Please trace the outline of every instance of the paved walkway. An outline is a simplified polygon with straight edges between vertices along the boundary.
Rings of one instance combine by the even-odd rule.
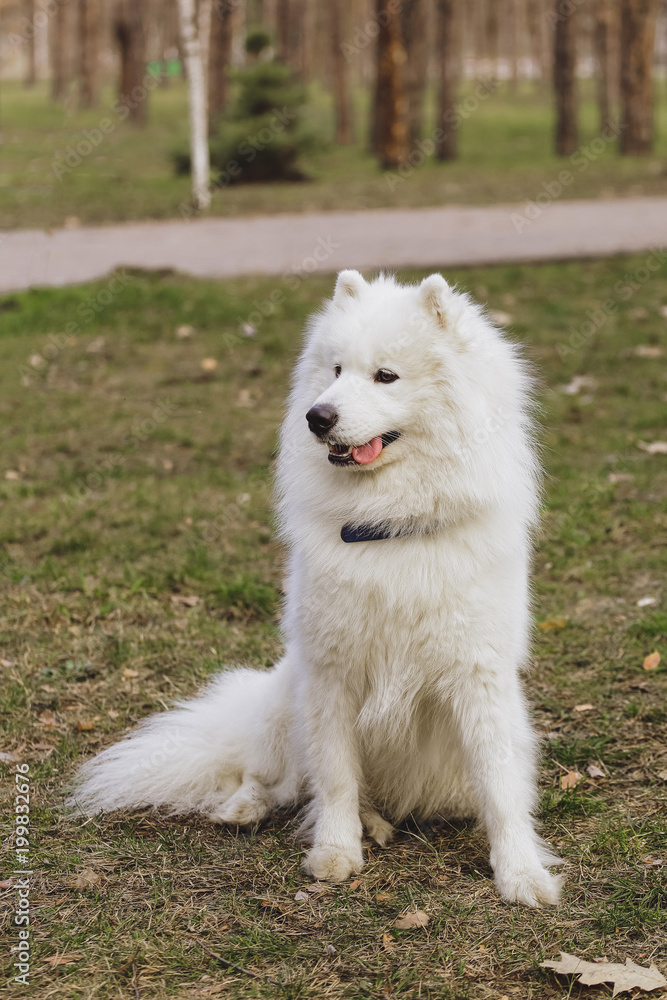
[[[55,231],[50,234],[38,231],[17,231],[0,234],[0,293],[37,286],[61,286],[100,278],[116,267],[171,268],[197,277],[220,278],[250,274],[281,275],[291,270],[332,272],[347,266],[361,269],[471,265],[519,261],[537,261],[646,251],[667,244],[667,198],[551,202],[540,206],[441,207],[410,210],[397,209],[187,221],[147,222]]]

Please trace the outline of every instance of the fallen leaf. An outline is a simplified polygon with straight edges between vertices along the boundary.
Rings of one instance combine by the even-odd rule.
[[[83,732],[92,731],[95,727],[94,721],[82,720],[77,720],[76,724],[76,728],[79,732]]]
[[[539,629],[543,631],[549,631],[566,627],[567,621],[561,618],[555,618],[553,619],[548,619],[538,624]]]
[[[15,661],[13,661],[6,659],[2,658],[1,660],[0,658],[0,666],[4,667],[5,668],[9,668],[15,666]]]
[[[660,771],[662,772],[658,772],[657,777],[663,781],[667,781],[667,771]]]
[[[305,901],[310,899],[309,893],[302,890],[300,890],[294,895],[294,900],[298,902]]]
[[[174,464],[170,459],[164,459],[162,462],[163,469],[166,471],[170,471],[173,470]]]
[[[638,600],[636,606],[639,607],[644,607],[651,606],[657,604],[657,598],[651,596],[647,596]]]
[[[356,879],[350,884],[349,889],[350,891],[354,891],[360,886],[361,882],[360,880]]]
[[[175,605],[183,605],[189,607],[194,607],[200,602],[200,598],[195,595],[172,594],[170,597],[171,603]]]
[[[5,480],[16,481],[20,479],[20,473],[15,470],[7,470],[5,473]]]
[[[408,929],[423,928],[427,926],[430,918],[424,911],[418,910],[411,911],[397,919],[394,925],[397,929]]]
[[[0,889],[9,889],[13,887],[13,882],[9,881],[0,881]]]
[[[585,961],[561,951],[560,959],[541,963],[541,967],[550,968],[559,974],[573,974],[579,976],[578,982],[584,985],[596,985],[604,983],[613,983],[614,987],[612,996],[638,988],[648,991],[667,986],[667,981],[653,964],[648,968],[636,965],[630,958],[626,959],[625,965],[605,962],[598,963]]]
[[[119,716],[119,712],[115,710],[110,709],[107,713],[108,717],[112,719],[113,720],[117,719]]]
[[[204,358],[201,362],[201,368],[205,371],[214,371],[217,369],[218,363],[216,359],[212,358]]]
[[[18,755],[12,752],[0,752],[0,761],[7,761],[12,762],[17,761],[20,759]]]
[[[123,672],[122,677],[127,680],[136,678],[140,675],[138,671],[130,668],[124,668]]]
[[[100,883],[101,879],[101,875],[90,868],[84,868],[78,875],[66,884],[70,887],[82,891],[90,888]]]
[[[56,723],[56,719],[54,713],[49,710],[44,710],[39,716],[39,721],[42,727],[46,729],[50,729],[54,727]]]
[[[640,441],[638,443],[638,447],[642,450],[651,455],[658,454],[667,454],[667,441],[661,441],[659,440],[648,443]]]
[[[105,343],[105,339],[102,335],[93,340],[87,345],[86,350],[87,353],[100,353],[104,349]]]
[[[593,764],[589,764],[586,769],[586,770],[590,777],[595,778],[605,778],[606,776],[604,772],[600,768]]]
[[[583,775],[577,771],[570,771],[560,777],[560,789],[565,790],[573,788],[583,779]]]
[[[663,352],[659,346],[647,345],[640,345],[635,348],[634,354],[638,357],[645,358],[658,358],[662,356]]]
[[[643,669],[647,671],[653,670],[657,668],[661,661],[660,653],[656,650],[645,658],[643,662]]]
[[[589,711],[594,710],[595,706],[589,703],[585,703],[574,706],[574,711],[579,712],[585,712]]]
[[[635,478],[633,474],[625,473],[609,473],[607,476],[607,481],[611,483],[633,482]]]
[[[652,866],[661,866],[665,863],[662,858],[656,858],[650,855],[645,857],[641,860],[647,865]]]
[[[314,883],[305,887],[305,891],[312,895],[319,896],[332,893],[334,891],[331,886],[324,883]]]
[[[82,953],[61,953],[48,957],[43,960],[45,964],[55,967],[62,965],[74,964],[82,958]]]
[[[384,933],[382,936],[382,948],[386,951],[393,951],[396,943],[394,937],[389,933]]]
[[[176,332],[176,337],[179,339],[187,339],[192,337],[195,331],[193,326],[186,324],[184,324],[177,327]]]
[[[391,897],[388,893],[379,893],[375,895],[376,902],[380,903],[384,903],[389,901]]]
[[[509,326],[512,322],[512,316],[506,312],[499,310],[491,310],[489,315],[494,323],[500,326]]]
[[[591,376],[581,375],[573,378],[569,384],[560,387],[560,391],[564,394],[569,395],[577,395],[584,389],[592,390],[597,388],[597,380]]]

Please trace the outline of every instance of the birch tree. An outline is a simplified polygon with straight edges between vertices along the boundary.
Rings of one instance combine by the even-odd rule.
[[[209,184],[209,153],[207,137],[207,100],[204,69],[198,26],[195,0],[178,0],[179,20],[181,43],[188,83],[188,96],[192,200],[195,208],[202,210],[209,208],[211,198]]]

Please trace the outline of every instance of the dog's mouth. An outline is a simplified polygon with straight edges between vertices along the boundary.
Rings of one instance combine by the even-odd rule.
[[[329,453],[328,458],[329,462],[337,466],[368,465],[375,461],[384,448],[400,437],[400,432],[394,431],[373,438],[365,444],[356,446],[336,443],[328,443]]]

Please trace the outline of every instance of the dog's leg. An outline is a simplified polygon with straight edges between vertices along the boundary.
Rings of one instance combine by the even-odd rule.
[[[560,863],[536,834],[532,814],[537,796],[535,777],[534,742],[524,699],[517,678],[507,679],[505,672],[476,667],[460,684],[453,698],[453,706],[465,762],[479,804],[480,814],[489,839],[496,886],[504,899],[535,907],[559,902],[562,879],[551,875],[545,866]]]
[[[376,810],[369,806],[361,810],[361,818],[363,826],[369,836],[381,847],[386,846],[392,839],[395,832],[394,827],[379,814]]]
[[[360,764],[354,725],[355,711],[348,693],[329,678],[311,683],[307,698],[306,716],[308,744],[308,763],[309,783],[314,796],[311,812],[314,821],[313,844],[304,861],[304,867],[317,879],[335,882],[343,881],[363,867],[362,838],[362,824],[360,818],[359,783]]]

